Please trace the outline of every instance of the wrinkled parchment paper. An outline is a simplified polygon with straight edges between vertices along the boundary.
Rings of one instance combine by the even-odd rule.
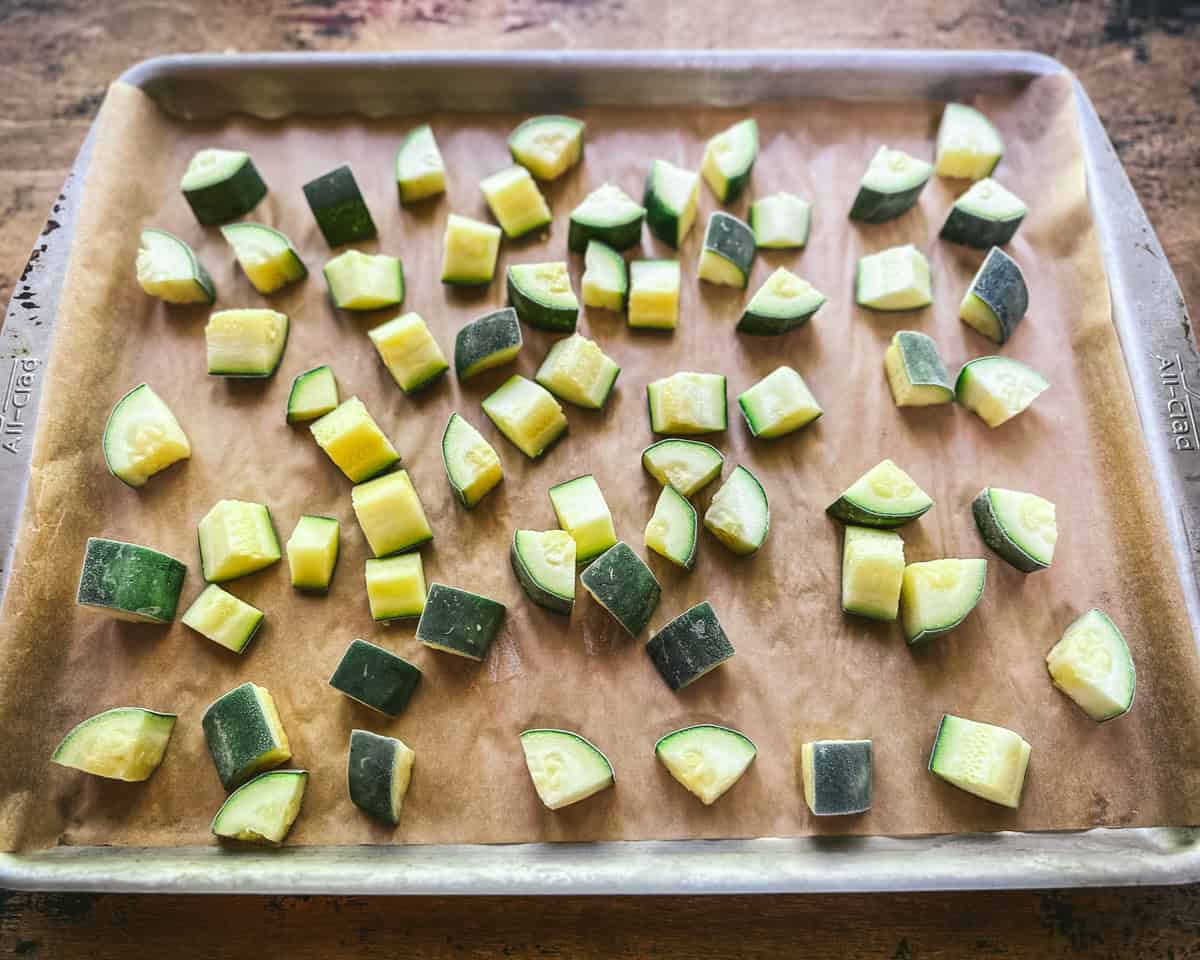
[[[856,226],[844,217],[863,167],[881,142],[930,157],[938,106],[811,103],[755,108],[763,142],[750,194],[789,189],[816,200],[810,248],[759,256],[748,293],[696,283],[694,266],[712,195],[702,186],[700,219],[686,240],[680,329],[670,336],[630,332],[618,315],[585,310],[580,323],[624,368],[604,414],[568,409],[570,435],[540,462],[528,462],[484,418],[479,401],[513,371],[507,367],[462,386],[452,375],[423,395],[406,399],[380,364],[364,331],[396,311],[356,317],[331,308],[319,270],[329,256],[299,187],[344,160],[351,164],[381,232],[375,248],[402,256],[409,287],[403,309],[420,311],[449,356],[460,325],[503,302],[503,279],[475,294],[439,284],[442,228],[451,210],[488,219],[477,181],[509,163],[504,140],[518,116],[431,116],[449,170],[449,195],[407,211],[396,204],[393,151],[414,120],[233,120],[211,127],[168,120],[137,90],[115,85],[102,111],[59,323],[18,558],[1,625],[0,844],[9,849],[68,844],[210,843],[209,820],[225,797],[204,747],[199,717],[215,696],[248,679],[267,686],[277,700],[298,765],[312,772],[293,844],[782,836],[821,832],[886,834],[1200,823],[1200,676],[1110,314],[1066,77],[1044,78],[1010,98],[980,98],[1009,145],[996,176],[1025,199],[1031,212],[1010,248],[1030,280],[1030,314],[1004,353],[1034,363],[1054,384],[1030,411],[994,432],[961,407],[897,410],[884,380],[882,353],[896,328],[934,334],[950,369],[996,348],[957,321],[957,304],[983,254],[935,240],[946,209],[962,186],[933,178],[915,210],[888,225]],[[652,629],[703,598],[711,600],[738,652],[732,661],[679,695],[668,691],[641,648],[582,592],[569,622],[527,602],[508,567],[511,530],[555,526],[546,488],[582,472],[595,472],[622,537],[638,548],[659,489],[638,464],[649,434],[644,384],[682,368],[729,376],[729,430],[713,441],[760,476],[771,499],[772,533],[758,556],[736,559],[705,532],[693,574],[649,556],[664,589]],[[422,648],[411,625],[379,626],[369,618],[362,573],[367,547],[350,509],[350,484],[283,410],[293,375],[322,362],[333,365],[344,396],[359,394],[403,454],[436,534],[423,553],[427,580],[467,586],[508,604],[507,625],[481,665]],[[189,564],[180,611],[202,590],[195,524],[218,498],[266,501],[283,542],[301,513],[333,514],[343,522],[341,563],[327,598],[292,591],[285,562],[227,586],[267,612],[266,626],[240,658],[183,628],[123,625],[73,605],[85,538],[96,534],[152,545]],[[978,609],[958,631],[919,650],[906,649],[897,627],[844,616],[839,608],[840,530],[822,511],[843,487],[886,455],[907,468],[937,501],[930,514],[902,530],[909,562],[946,556],[988,556],[989,584]],[[141,294],[133,275],[140,228],[166,227],[191,243],[219,286],[218,308],[268,304],[291,315],[291,339],[278,374],[268,382],[232,382],[205,376],[204,308],[170,308]],[[567,213],[589,189],[610,180],[639,197],[647,163],[657,155],[697,169],[706,137],[743,115],[715,110],[589,112],[585,163],[545,189],[556,219],[547,236],[504,244],[500,265],[564,257]],[[284,230],[310,267],[309,279],[264,301],[239,272],[217,229],[198,227],[176,187],[190,154],[205,145],[249,149],[271,190],[250,217]],[[1138,670],[1138,701],[1129,717],[1098,726],[1051,686],[1042,659],[1068,623],[1091,606],[1102,606],[1126,632]],[[959,792],[925,772],[931,741],[943,711],[1013,727],[1034,745],[1021,809],[1010,812]],[[163,767],[145,784],[112,783],[49,764],[51,748],[74,723],[103,709],[131,703],[180,715]],[[135,492],[105,473],[99,438],[111,403],[141,380],[163,395],[192,439],[193,457]],[[985,484],[1032,490],[1057,502],[1061,537],[1052,570],[1025,577],[986,551],[968,505]],[[528,779],[516,735],[527,726],[564,726],[592,738],[614,762],[617,787],[557,814],[542,808]],[[709,809],[673,782],[651,752],[658,735],[700,720],[732,724],[755,740],[760,753],[741,783]],[[869,736],[875,744],[875,806],[862,817],[817,820],[804,807],[796,767],[801,739]],[[344,782],[350,728],[401,736],[418,755],[401,826],[393,832],[352,807]],[[425,678],[405,714],[391,721],[337,694],[326,681],[350,639],[374,640],[420,665]],[[875,315],[853,305],[852,278],[858,256],[909,240],[929,251],[937,303],[915,314]],[[817,423],[783,440],[752,442],[733,398],[783,361],[798,367],[827,412]],[[794,268],[831,298],[808,328],[783,338],[748,339],[732,333],[743,300],[779,264]],[[494,443],[504,462],[505,482],[472,513],[453,501],[440,461],[439,438],[450,411],[459,410]],[[552,338],[530,330],[515,369],[531,377]],[[647,232],[640,256],[670,256]]]

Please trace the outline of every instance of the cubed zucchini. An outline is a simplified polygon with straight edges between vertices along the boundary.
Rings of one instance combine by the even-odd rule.
[[[230,795],[214,817],[211,827],[212,832],[219,837],[254,843],[281,844],[299,813],[309,774],[302,770],[283,770],[266,773],[243,785]]]
[[[708,601],[704,601],[687,610],[668,623],[652,636],[646,645],[646,651],[668,688],[676,691],[694,682],[732,657],[735,651]]]
[[[1049,388],[1049,382],[1030,366],[1011,358],[1000,356],[988,356],[969,361],[960,371],[955,383],[955,396],[959,403],[979,416],[990,427],[994,428],[1003,424],[1028,408],[1039,395]]]
[[[265,295],[273,293],[307,276],[307,269],[287,237],[279,231],[262,224],[245,222],[230,224],[221,228],[222,235],[233,249],[235,256],[245,275],[257,292]]]
[[[618,311],[624,310],[629,291],[628,268],[624,259],[618,251],[596,240],[589,240],[584,257],[585,269],[581,282],[582,301],[587,307]]]
[[[141,232],[139,249],[136,261],[137,280],[145,293],[172,304],[214,303],[216,297],[215,286],[208,272],[199,261],[191,247],[182,240],[163,230],[147,229]]]
[[[279,561],[282,555],[268,508],[264,504],[226,498],[214,505],[199,523],[198,530],[199,547],[204,577],[208,582],[221,582],[254,573]]]
[[[977,109],[958,103],[948,103],[943,112],[936,138],[935,159],[937,173],[944,177],[979,180],[990,175],[1002,157],[1004,150],[1003,140],[993,124]]]
[[[584,252],[591,241],[598,241],[615,250],[624,250],[636,245],[640,242],[645,209],[619,187],[610,183],[604,183],[586,196],[570,215],[568,231],[568,249],[574,252]]]
[[[419,497],[407,471],[402,469],[356,485],[351,490],[352,506],[361,529],[376,557],[409,550],[433,539],[433,534]]]
[[[872,740],[822,740],[802,743],[801,758],[802,777],[806,803],[813,814],[818,816],[859,814],[868,811],[872,804],[873,783]]]
[[[383,254],[367,254],[351,248],[329,260],[322,270],[333,302],[338,308],[351,311],[367,311],[399,305],[403,301],[405,290],[403,267],[399,258]]]
[[[330,686],[363,705],[391,717],[397,716],[405,709],[418,686],[422,676],[421,671],[411,663],[379,646],[360,639],[353,639],[349,645],[328,681]]]
[[[598,557],[581,573],[580,582],[597,603],[601,605],[627,632],[636,637],[645,629],[658,605],[662,590],[653,573],[641,558],[624,541],[619,541]]]
[[[747,304],[736,328],[739,332],[758,335],[780,335],[802,326],[815,314],[826,301],[826,297],[808,282],[785,268],[779,266],[767,279]]]
[[[446,358],[422,317],[417,313],[411,311],[368,331],[368,335],[379,354],[380,358],[397,384],[406,393],[413,393],[433,383],[449,368]]]
[[[651,165],[644,191],[643,204],[646,210],[646,223],[650,230],[658,239],[674,248],[680,247],[695,218],[699,191],[700,175],[695,172],[682,169],[665,160],[654,160]]]
[[[938,729],[929,761],[929,771],[962,790],[989,801],[1011,808],[1019,806],[1025,776],[1031,752],[1031,745],[1015,732],[1003,727],[945,714]]]
[[[186,571],[186,566],[174,558],[150,548],[120,541],[93,537],[88,538],[77,591],[77,604],[99,610],[114,618],[136,622],[169,623],[174,620]]]
[[[754,233],[746,223],[723,211],[714,211],[709,218],[698,262],[697,274],[700,279],[716,284],[743,288],[747,285],[756,250]]]
[[[698,537],[698,517],[695,509],[689,501],[672,486],[668,485],[663,487],[654,511],[644,531],[644,541],[647,547],[684,569],[689,570],[694,566]]]
[[[373,619],[382,622],[419,617],[423,612],[426,600],[426,587],[421,556],[418,552],[365,560],[365,580],[370,609]]]
[[[430,586],[424,609],[416,630],[416,639],[432,649],[478,661],[483,660],[503,621],[506,608],[501,603],[470,592],[434,582]]]
[[[1100,610],[1092,609],[1070,624],[1059,641],[1047,654],[1046,663],[1054,685],[1074,701],[1094,720],[1102,722],[1124,715],[1132,708],[1136,687],[1136,671],[1125,638],[1112,621]]]
[[[294,379],[287,404],[287,423],[308,422],[319,418],[335,409],[339,402],[337,381],[332,370],[327,364],[303,372]]]
[[[1030,573],[1048,568],[1052,562],[1057,536],[1056,511],[1053,503],[1037,495],[995,487],[987,487],[977,496],[972,505],[973,516],[984,542],[1007,562],[1023,572]]]
[[[377,475],[399,461],[399,455],[360,399],[355,396],[343,401],[337,408],[313,422],[309,428],[317,443],[330,459],[352,482],[359,483]]]
[[[442,276],[443,284],[471,286],[487,285],[493,280],[500,246],[501,231],[498,227],[455,214],[449,214],[444,235]]]
[[[877,620],[894,620],[898,617],[902,584],[905,568],[903,540],[898,533],[873,528],[847,525],[844,532],[842,572],[842,607],[844,611]]]
[[[549,490],[549,496],[560,526],[572,536],[576,543],[576,561],[581,564],[588,562],[613,546],[617,541],[610,510],[593,475],[587,474],[553,486]]]
[[[539,531],[515,530],[510,553],[512,566],[522,588],[534,603],[558,613],[569,615],[573,608],[575,593],[576,555],[576,541],[570,534],[562,530]]]
[[[340,524],[338,520],[326,516],[301,515],[286,545],[292,586],[298,590],[324,592],[328,590],[337,564],[339,554]]]
[[[860,182],[859,190],[849,213],[850,219],[871,223],[878,223],[896,218],[915,206],[933,170],[933,166],[900,150],[881,145],[874,155]]]
[[[175,463],[190,457],[190,443],[169,406],[144,382],[126,393],[114,406],[105,425],[102,444],[106,465],[110,473],[130,487],[141,487],[153,476]]]
[[[520,375],[513,375],[483,401],[483,410],[501,432],[522,452],[531,459],[539,458],[567,431],[568,423],[560,405],[546,389]]]
[[[925,406],[953,402],[954,392],[947,372],[932,338],[923,333],[915,331],[898,331],[894,335],[885,355],[885,371],[896,406]]]
[[[587,798],[613,785],[614,777],[612,766],[608,759],[595,745],[578,734],[569,731],[548,729],[532,729],[521,732],[520,739],[528,770],[540,800],[548,809],[556,810]]]
[[[1004,245],[1012,239],[1027,213],[1026,205],[1014,194],[989,177],[975,183],[955,201],[939,234],[940,239],[981,249]]]
[[[291,758],[290,746],[273,698],[266,688],[247,682],[225,693],[208,707],[202,717],[202,727],[208,748],[220,780],[228,792],[262,771],[279,765]]]
[[[648,446],[642,453],[642,466],[661,484],[671,486],[683,496],[690,497],[720,475],[724,460],[722,453],[711,445],[698,440],[676,439],[664,439]]]
[[[557,333],[561,332],[570,333],[575,330],[578,313],[578,302],[573,292],[566,262],[556,262],[512,265],[507,270],[507,293],[510,306],[514,308],[519,319],[533,328]]]
[[[596,342],[576,333],[553,344],[535,375],[535,380],[560,399],[587,409],[603,409],[611,393],[621,368],[604,353]]]
[[[759,248],[781,249],[792,249],[803,248],[808,242],[811,220],[811,203],[792,193],[782,191],[756,200],[750,207],[750,225],[754,233],[756,244]]]
[[[972,281],[960,305],[959,315],[962,321],[998,344],[1004,344],[1012,335],[1028,309],[1028,291],[1023,274],[1018,264],[998,247],[992,247]]]
[[[678,326],[680,289],[680,268],[677,260],[638,260],[629,264],[630,277],[628,297],[628,325],[632,328],[671,330]]]
[[[655,745],[655,754],[677,781],[706,805],[714,803],[740,779],[756,756],[756,747],[750,739],[738,731],[714,724],[697,724],[665,734]]]
[[[858,262],[855,283],[855,299],[860,306],[877,311],[904,311],[922,308],[932,303],[931,275],[928,260],[911,244],[885,249],[878,253],[862,257]]]
[[[845,523],[888,529],[897,527],[920,517],[933,506],[933,501],[906,472],[889,459],[885,459],[872,468],[849,487],[826,509],[830,515]]]
[[[480,188],[494,217],[506,236],[513,239],[521,237],[550,223],[552,218],[549,207],[528,170],[524,166],[514,165],[483,179],[480,183]]]
[[[484,315],[465,325],[457,334],[455,345],[455,367],[457,378],[465,380],[485,371],[512,361],[523,347],[523,339],[516,311],[510,307]]]
[[[348,787],[351,800],[360,809],[372,817],[392,825],[398,825],[403,801],[409,787],[415,756],[414,751],[398,739],[378,735],[365,730],[355,729],[351,733],[348,763]]]
[[[708,140],[703,157],[701,172],[717,200],[722,203],[733,203],[744,191],[748,184],[752,168],[757,157],[759,147],[757,123],[755,119],[749,118],[737,123]]]
[[[713,496],[704,518],[704,525],[725,546],[735,554],[743,556],[752,554],[761,548],[769,532],[770,514],[766,493],[756,476],[743,466],[738,465]]]
[[[183,615],[182,623],[208,639],[236,653],[243,654],[264,621],[264,613],[252,605],[232,595],[216,584],[209,584]]]
[[[696,434],[721,431],[727,428],[726,395],[726,378],[719,374],[688,372],[684,371],[647,384],[647,396],[651,431],[662,434]]]
[[[823,411],[799,373],[790,367],[781,366],[738,396],[738,404],[754,437],[775,438],[795,431],[818,419]]]
[[[441,444],[443,464],[451,487],[457,499],[468,509],[474,506],[503,479],[503,471],[501,461],[495,450],[478,431],[475,427],[457,413],[452,413],[444,431]]]
[[[987,561],[983,559],[941,559],[908,565],[905,569],[900,597],[902,626],[907,644],[913,645],[941,636],[957,628],[977,605],[982,596],[986,582]]]
[[[208,374],[236,378],[268,378],[274,374],[282,358],[288,340],[289,319],[285,314],[269,309],[230,309],[212,313],[205,328]]]
[[[543,115],[529,118],[518,126],[508,137],[509,150],[515,161],[523,166],[540,180],[555,180],[578,163],[582,156],[585,125],[582,121],[570,117],[557,115]]]
[[[334,247],[371,239],[377,235],[377,229],[349,166],[343,165],[304,184],[303,191],[315,219],[328,245]]]
[[[402,141],[396,157],[396,178],[400,203],[406,205],[443,193],[445,189],[445,170],[443,160],[431,127],[426,124],[418,127],[409,132]]]
[[[53,752],[51,762],[100,777],[129,782],[146,781],[161,763],[176,722],[176,714],[162,713],[138,707],[120,707],[101,712],[79,723],[66,735]]]
[[[180,188],[198,222],[204,225],[220,224],[245,214],[255,207],[267,192],[267,188],[248,154],[242,151],[206,148],[193,155],[181,181]]]

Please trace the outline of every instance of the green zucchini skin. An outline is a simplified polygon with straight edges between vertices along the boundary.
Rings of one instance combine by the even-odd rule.
[[[330,685],[352,699],[389,716],[397,716],[405,709],[421,680],[422,673],[416,666],[384,649],[361,639],[354,639],[348,647],[329,681]]]
[[[861,185],[849,213],[849,219],[869,223],[879,223],[892,220],[902,215],[915,206],[928,180],[914,187],[902,191],[890,192],[878,191]]]
[[[483,660],[507,612],[505,606],[497,601],[435,582],[429,586],[425,607],[416,630],[416,639],[432,648],[475,660]]]
[[[980,534],[986,545],[1012,566],[1025,573],[1031,573],[1047,569],[1049,565],[1034,558],[1014,544],[1008,536],[995,513],[990,496],[990,488],[985,488],[972,503],[972,513]]]
[[[272,753],[278,754],[282,745],[283,754],[270,765],[276,766],[291,757],[286,742],[280,744],[274,739],[261,709],[254,683],[247,682],[229,691],[209,705],[202,717],[202,728],[211,757],[223,786],[228,792],[241,784],[263,769],[262,758]]]
[[[997,319],[1000,332],[999,344],[1005,344],[1012,335],[1028,310],[1028,291],[1024,276],[1019,266],[1011,257],[998,247],[992,247],[971,286],[969,291],[981,300],[991,311]]]
[[[530,599],[536,604],[553,612],[569,616],[573,609],[574,599],[563,597],[544,588],[532,575],[521,558],[516,539],[515,531],[510,551],[511,565],[520,585]]]
[[[252,210],[269,191],[251,159],[247,156],[245,161],[234,174],[224,181],[193,190],[182,190],[183,195],[199,223],[206,226],[222,224],[245,214]]]
[[[1024,215],[1008,220],[992,220],[972,214],[954,206],[950,210],[946,220],[939,234],[940,238],[946,241],[980,249],[986,249],[1007,244],[1014,236],[1024,219]]]
[[[580,577],[580,582],[626,631],[635,637],[647,626],[660,600],[661,588],[652,571],[630,547],[621,540],[589,564]]]
[[[932,507],[932,503],[915,513],[899,515],[882,514],[866,510],[844,497],[840,497],[825,510],[830,516],[846,524],[888,530],[894,529],[919,518]]]
[[[514,348],[518,351],[524,345],[517,313],[511,306],[483,316],[465,325],[457,334],[454,360],[456,375],[461,381],[491,368],[491,365],[478,366],[498,353]]]
[[[730,214],[720,211],[714,211],[710,216],[706,229],[703,244],[703,251],[713,253],[732,264],[741,274],[743,287],[745,286],[757,251],[757,246],[753,232],[747,224]]]
[[[392,781],[394,768],[400,748],[400,742],[393,738],[379,735],[356,728],[351,734],[348,762],[348,787],[351,801],[367,814],[385,823],[396,825],[398,821],[397,812],[392,807]]]
[[[710,604],[706,600],[681,614],[654,634],[646,644],[646,651],[669,689],[677,691],[698,679],[734,655],[735,649],[724,632]]]
[[[371,239],[377,236],[376,226],[365,203],[349,165],[343,165],[303,185],[303,191],[323,236],[330,247]]]
[[[532,328],[554,333],[573,333],[576,328],[578,313],[578,306],[571,308],[556,307],[547,305],[526,294],[514,280],[511,267],[506,275],[507,294],[509,305],[516,311],[517,317]]]
[[[616,250],[625,250],[637,245],[640,241],[645,213],[629,221],[605,226],[585,224],[573,218],[569,220],[568,231],[568,250],[579,253],[585,252],[589,240],[596,240]]]
[[[148,622],[171,623],[175,618],[187,566],[174,558],[149,548],[129,543],[101,538],[88,538],[77,594],[78,604],[102,608],[118,617]]]
[[[872,772],[873,746],[871,740],[849,740],[845,741],[815,741],[811,743],[813,782],[811,812],[818,816],[861,814],[872,807],[873,779]]]

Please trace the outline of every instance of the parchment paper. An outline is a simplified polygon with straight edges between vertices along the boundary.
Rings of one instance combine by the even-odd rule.
[[[1033,363],[1054,385],[1028,412],[994,432],[962,407],[897,410],[884,380],[882,352],[896,328],[931,332],[951,369],[996,348],[957,321],[957,303],[983,255],[935,240],[958,185],[933,178],[915,210],[888,225],[858,226],[845,219],[860,173],[881,141],[929,158],[938,106],[813,103],[755,108],[763,142],[750,193],[789,189],[816,200],[810,248],[759,256],[747,295],[779,264],[794,268],[831,298],[808,328],[778,340],[735,336],[743,293],[696,282],[694,266],[712,195],[702,186],[699,221],[685,242],[681,326],[672,336],[630,332],[618,315],[588,310],[580,323],[624,368],[606,413],[568,409],[570,435],[540,462],[530,463],[489,424],[478,404],[514,367],[460,385],[452,375],[420,397],[405,398],[382,367],[363,331],[396,311],[359,318],[332,310],[319,271],[329,256],[299,187],[342,161],[350,161],[381,231],[377,248],[402,256],[409,288],[403,309],[420,311],[449,356],[460,325],[502,302],[505,265],[565,257],[566,215],[587,191],[608,180],[639,197],[648,161],[660,156],[697,169],[706,137],[744,114],[713,110],[582,112],[589,125],[584,164],[545,189],[556,219],[547,236],[504,244],[497,281],[479,294],[448,290],[439,283],[443,223],[451,210],[488,219],[477,181],[510,162],[503,142],[517,115],[185,124],[165,118],[139,91],[115,85],[103,109],[57,332],[20,548],[2,624],[0,844],[9,849],[65,844],[210,843],[209,820],[225,796],[205,749],[199,717],[214,697],[249,679],[274,693],[299,766],[313,774],[290,843],[482,842],[1051,829],[1200,822],[1200,675],[1118,345],[1089,208],[1068,80],[1050,76],[1010,98],[980,98],[1009,145],[996,176],[1026,200],[1031,212],[1010,248],[1030,280],[1031,312],[1004,353]],[[668,691],[641,648],[582,592],[569,621],[532,606],[511,575],[507,553],[512,529],[554,527],[548,486],[591,470],[612,507],[618,534],[638,549],[659,488],[638,463],[649,441],[644,384],[682,368],[729,376],[729,430],[714,442],[761,477],[771,501],[772,533],[759,555],[738,560],[703,531],[697,568],[689,575],[650,555],[664,592],[651,630],[700,600],[710,598],[738,652],[732,661],[679,695]],[[350,509],[350,484],[283,410],[293,375],[323,361],[333,365],[344,396],[359,394],[403,454],[436,534],[424,555],[426,578],[476,589],[509,605],[506,627],[480,665],[423,649],[411,625],[379,626],[369,618],[362,570],[367,548]],[[250,652],[238,657],[182,627],[127,626],[77,608],[72,601],[87,536],[124,538],[166,551],[190,565],[180,611],[201,591],[195,523],[225,496],[269,503],[282,542],[302,512],[340,517],[343,554],[328,597],[293,593],[285,563],[227,586],[268,613]],[[291,315],[291,339],[279,373],[265,384],[206,377],[203,308],[169,308],[143,295],[133,278],[139,228],[163,226],[191,243],[218,283],[218,308],[261,305],[215,228],[198,227],[176,188],[189,155],[204,145],[249,149],[272,191],[250,216],[286,231],[310,267],[308,280],[264,301]],[[937,501],[931,513],[903,530],[909,562],[946,556],[989,556],[988,588],[976,612],[951,636],[910,651],[895,627],[843,616],[839,607],[840,529],[822,510],[844,487],[885,455],[907,468]],[[1103,607],[1126,632],[1138,670],[1138,701],[1128,717],[1098,726],[1051,686],[1042,658],[1070,621],[1093,605]],[[145,784],[112,783],[49,764],[53,744],[84,716],[126,703],[179,713],[163,767]],[[1016,728],[1034,747],[1021,809],[1007,811],[948,787],[924,768],[943,711]],[[106,475],[99,439],[111,403],[143,379],[167,400],[191,438],[194,456],[135,492]],[[1026,578],[986,551],[976,532],[968,504],[985,484],[1032,490],[1056,501],[1061,535],[1053,568]],[[741,783],[710,809],[685,792],[653,758],[653,741],[666,731],[701,720],[731,724],[755,739],[760,754]],[[608,752],[617,787],[557,814],[541,808],[527,776],[516,734],[530,725],[577,729]],[[869,736],[875,743],[875,806],[861,817],[814,819],[804,807],[796,766],[801,739]],[[404,738],[418,758],[401,826],[376,826],[349,803],[344,780],[349,729],[358,726]],[[326,680],[354,636],[381,643],[421,666],[425,679],[405,714],[391,721],[337,694]],[[937,303],[914,314],[874,315],[853,305],[852,276],[859,255],[911,240],[929,251]],[[817,423],[783,440],[752,442],[733,398],[782,361],[798,367],[827,412]],[[437,442],[450,411],[463,412],[499,449],[505,482],[472,513],[455,504],[444,476]],[[397,205],[392,160],[401,132],[425,118],[433,122],[449,170],[449,195],[407,211]],[[515,369],[531,377],[552,339],[530,330]],[[670,256],[648,233],[640,255]]]

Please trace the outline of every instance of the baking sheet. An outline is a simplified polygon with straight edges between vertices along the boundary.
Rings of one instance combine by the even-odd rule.
[[[0,781],[6,845],[205,842],[208,820],[223,796],[205,753],[198,718],[211,698],[247,678],[275,692],[299,763],[315,772],[293,842],[472,841],[925,832],[1197,822],[1195,660],[1128,394],[1087,208],[1068,80],[1044,77],[1013,100],[983,100],[1011,146],[998,174],[1033,211],[1011,248],[1031,279],[1032,313],[1006,353],[1035,362],[1056,385],[1031,412],[993,433],[965,411],[895,411],[878,364],[890,332],[909,325],[936,335],[950,366],[989,347],[955,320],[955,305],[980,256],[935,242],[929,246],[939,303],[924,314],[882,318],[854,308],[849,285],[857,256],[900,241],[931,242],[953,194],[932,181],[917,211],[890,225],[858,228],[841,219],[860,171],[880,140],[928,156],[936,107],[803,104],[756,109],[765,146],[753,179],[758,194],[786,187],[818,199],[811,250],[759,258],[752,287],[778,263],[790,263],[832,297],[810,328],[783,341],[743,342],[731,334],[741,295],[685,281],[682,329],[670,339],[629,333],[617,317],[589,313],[582,323],[625,367],[605,417],[570,410],[571,436],[539,464],[529,464],[489,426],[476,403],[505,373],[460,388],[450,380],[414,404],[393,387],[361,331],[369,322],[334,314],[316,277],[270,301],[293,316],[292,340],[279,375],[269,385],[210,383],[203,375],[202,310],[169,310],[143,297],[131,276],[138,227],[159,224],[189,239],[216,277],[223,307],[261,302],[233,267],[217,232],[196,227],[174,187],[189,154],[201,145],[249,146],[273,191],[252,216],[286,230],[314,270],[329,256],[298,192],[301,183],[345,159],[353,163],[389,250],[404,256],[410,297],[448,351],[458,325],[501,301],[499,282],[479,297],[445,293],[437,282],[441,228],[448,210],[484,215],[475,182],[506,162],[502,139],[517,117],[433,117],[451,175],[450,197],[414,212],[396,209],[389,160],[405,121],[255,123],[179,128],[134,91],[117,87],[105,108],[64,302],[22,545],[0,636],[10,669],[0,699],[0,721],[12,735]],[[623,537],[636,544],[658,491],[637,465],[648,431],[642,406],[644,382],[679,368],[723,370],[734,395],[784,359],[801,369],[828,412],[803,434],[752,449],[735,409],[721,447],[759,472],[772,498],[774,526],[766,548],[750,561],[732,559],[706,535],[698,568],[690,577],[650,559],[665,588],[655,627],[699,599],[712,598],[740,656],[680,696],[667,692],[639,649],[584,597],[569,626],[525,602],[507,569],[506,541],[513,526],[552,526],[546,486],[589,469],[598,474]],[[1058,502],[1062,540],[1054,569],[1028,579],[992,561],[988,594],[967,626],[926,651],[908,652],[895,630],[843,619],[837,605],[839,532],[820,510],[843,486],[886,453],[911,470],[939,505],[905,534],[910,560],[980,553],[968,502],[985,483],[1035,489]],[[325,360],[377,415],[404,455],[436,530],[426,577],[477,588],[511,604],[508,628],[482,667],[421,650],[409,627],[375,628],[367,615],[360,573],[365,549],[349,509],[348,484],[305,437],[280,422],[291,375]],[[300,512],[330,512],[344,520],[343,561],[329,599],[293,597],[281,567],[233,584],[233,591],[268,610],[268,627],[241,661],[184,630],[113,625],[70,606],[84,538],[104,534],[142,541],[195,563],[194,522],[223,495],[266,500],[284,538]],[[661,114],[590,112],[586,164],[546,191],[558,215],[548,243],[508,244],[501,263],[562,257],[565,214],[588,189],[609,178],[636,194],[650,156],[696,165],[707,135],[737,117],[717,111],[680,111],[663,134]],[[1141,674],[1136,712],[1098,728],[1050,688],[1040,659],[1068,621],[1092,604],[1103,605],[1125,629]],[[127,701],[179,711],[181,720],[164,766],[147,785],[108,784],[45,763],[59,735],[84,715]],[[942,710],[1015,727],[1035,745],[1023,809],[1011,814],[956,792],[921,771]],[[137,493],[105,478],[97,441],[111,399],[147,378],[175,409],[193,441],[195,459]],[[650,746],[666,729],[708,718],[737,725],[757,741],[761,755],[745,779],[716,807],[704,810],[655,764]],[[619,787],[557,815],[541,810],[528,783],[514,735],[528,725],[565,725],[592,737],[614,760]],[[829,823],[808,817],[797,789],[793,754],[799,737],[870,736],[876,740],[876,806],[868,816]],[[344,800],[344,744],[352,724],[400,735],[419,753],[404,823],[394,834],[369,824]],[[374,638],[419,663],[427,678],[405,717],[387,722],[330,691],[324,681],[352,636]],[[435,439],[454,407],[495,438],[508,478],[479,511],[463,514],[446,490]],[[519,369],[531,374],[549,341],[530,332]],[[695,262],[699,228],[682,251],[686,267]],[[193,570],[183,602],[201,589]]]

